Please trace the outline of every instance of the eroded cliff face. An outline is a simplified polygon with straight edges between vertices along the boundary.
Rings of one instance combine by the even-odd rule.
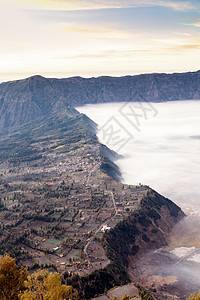
[[[168,236],[174,225],[184,217],[184,214],[178,206],[168,199],[162,196],[153,190],[150,190],[144,198],[142,199],[140,209],[135,212],[126,219],[115,226],[115,228],[105,233],[103,240],[103,244],[108,257],[112,261],[120,264],[127,269],[131,266],[133,266],[135,261],[149,250],[156,249],[167,244],[168,240]]]

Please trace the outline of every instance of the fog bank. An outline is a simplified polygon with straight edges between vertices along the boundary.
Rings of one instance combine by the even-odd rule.
[[[187,213],[200,214],[200,189],[199,185],[200,169],[200,101],[173,101],[175,102],[155,103],[114,103],[91,105],[77,108],[80,112],[84,113],[99,125],[98,137],[100,141],[121,154],[125,157],[119,160],[115,163],[120,167],[125,183],[132,184],[136,184],[140,183],[148,185],[165,196],[170,198],[184,209]],[[109,135],[111,131],[115,134]]]

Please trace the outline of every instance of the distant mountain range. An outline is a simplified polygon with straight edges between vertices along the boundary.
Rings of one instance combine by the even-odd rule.
[[[74,107],[86,104],[113,102],[134,101],[142,100],[158,102],[166,101],[200,99],[200,71],[195,72],[166,74],[148,74],[132,76],[116,77],[112,77],[104,76],[96,78],[87,78],[75,77],[63,79],[49,79],[38,75],[22,80],[7,82],[0,84],[0,132],[6,129],[15,128],[21,125],[35,121],[36,122],[41,118],[54,116],[61,112],[65,111],[66,118],[72,117],[78,114],[77,110]]]

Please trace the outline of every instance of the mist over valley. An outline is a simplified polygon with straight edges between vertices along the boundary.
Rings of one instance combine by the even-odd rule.
[[[127,184],[143,184],[148,185],[173,201],[181,207],[186,214],[188,216],[175,226],[168,242],[168,246],[156,251],[151,252],[138,261],[132,272],[134,278],[139,278],[143,285],[152,290],[157,292],[165,299],[185,299],[185,297],[197,290],[200,284],[199,274],[200,262],[200,193],[199,185],[200,165],[200,128],[199,123],[200,101],[173,101],[175,102],[154,103],[150,103],[152,109],[148,111],[149,115],[140,119],[140,131],[121,113],[122,109],[126,103],[115,103],[91,105],[82,106],[77,109],[84,113],[99,125],[98,137],[102,143],[107,142],[107,146],[114,150],[117,150],[116,140],[108,139],[103,130],[106,124],[110,124],[110,128],[119,133],[119,129],[113,119],[118,121],[124,134],[125,139],[127,132],[123,131],[124,127],[131,134],[132,138],[122,147],[117,151],[123,156],[114,162],[120,167],[123,178],[123,182]],[[127,103],[133,108],[138,112],[138,103]],[[147,107],[148,103],[143,103],[143,107]],[[132,121],[138,121],[135,117]]]
[[[141,119],[140,124],[140,131],[137,131],[120,112],[120,110],[124,103],[112,103],[106,104],[88,105],[78,108],[79,111],[84,113],[99,125],[99,129],[109,120],[114,116],[123,127],[133,136],[119,151],[123,157],[115,162],[120,168],[123,177],[123,181],[128,184],[136,184],[140,183],[149,185],[154,189],[171,199],[188,212],[198,214],[200,210],[200,191],[199,186],[200,164],[200,127],[199,123],[200,101],[173,101],[175,102],[152,103],[152,105],[157,112],[156,116],[149,115],[147,119]],[[105,143],[106,139],[103,138],[102,129],[97,133],[101,143]],[[114,150],[117,150],[117,146],[108,141],[107,146]],[[113,122],[113,129],[115,125]],[[138,105],[133,103],[132,105]]]

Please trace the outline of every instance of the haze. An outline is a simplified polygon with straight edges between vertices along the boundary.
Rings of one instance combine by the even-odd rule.
[[[0,0],[1,7],[0,14],[1,53],[0,58],[0,81],[19,79],[37,74],[47,77],[59,77],[80,76],[89,77],[105,75],[119,76],[124,75],[157,72],[170,72],[195,71],[200,69],[199,23],[200,17],[200,3],[196,0],[113,0],[108,1],[102,0],[28,0]]]

